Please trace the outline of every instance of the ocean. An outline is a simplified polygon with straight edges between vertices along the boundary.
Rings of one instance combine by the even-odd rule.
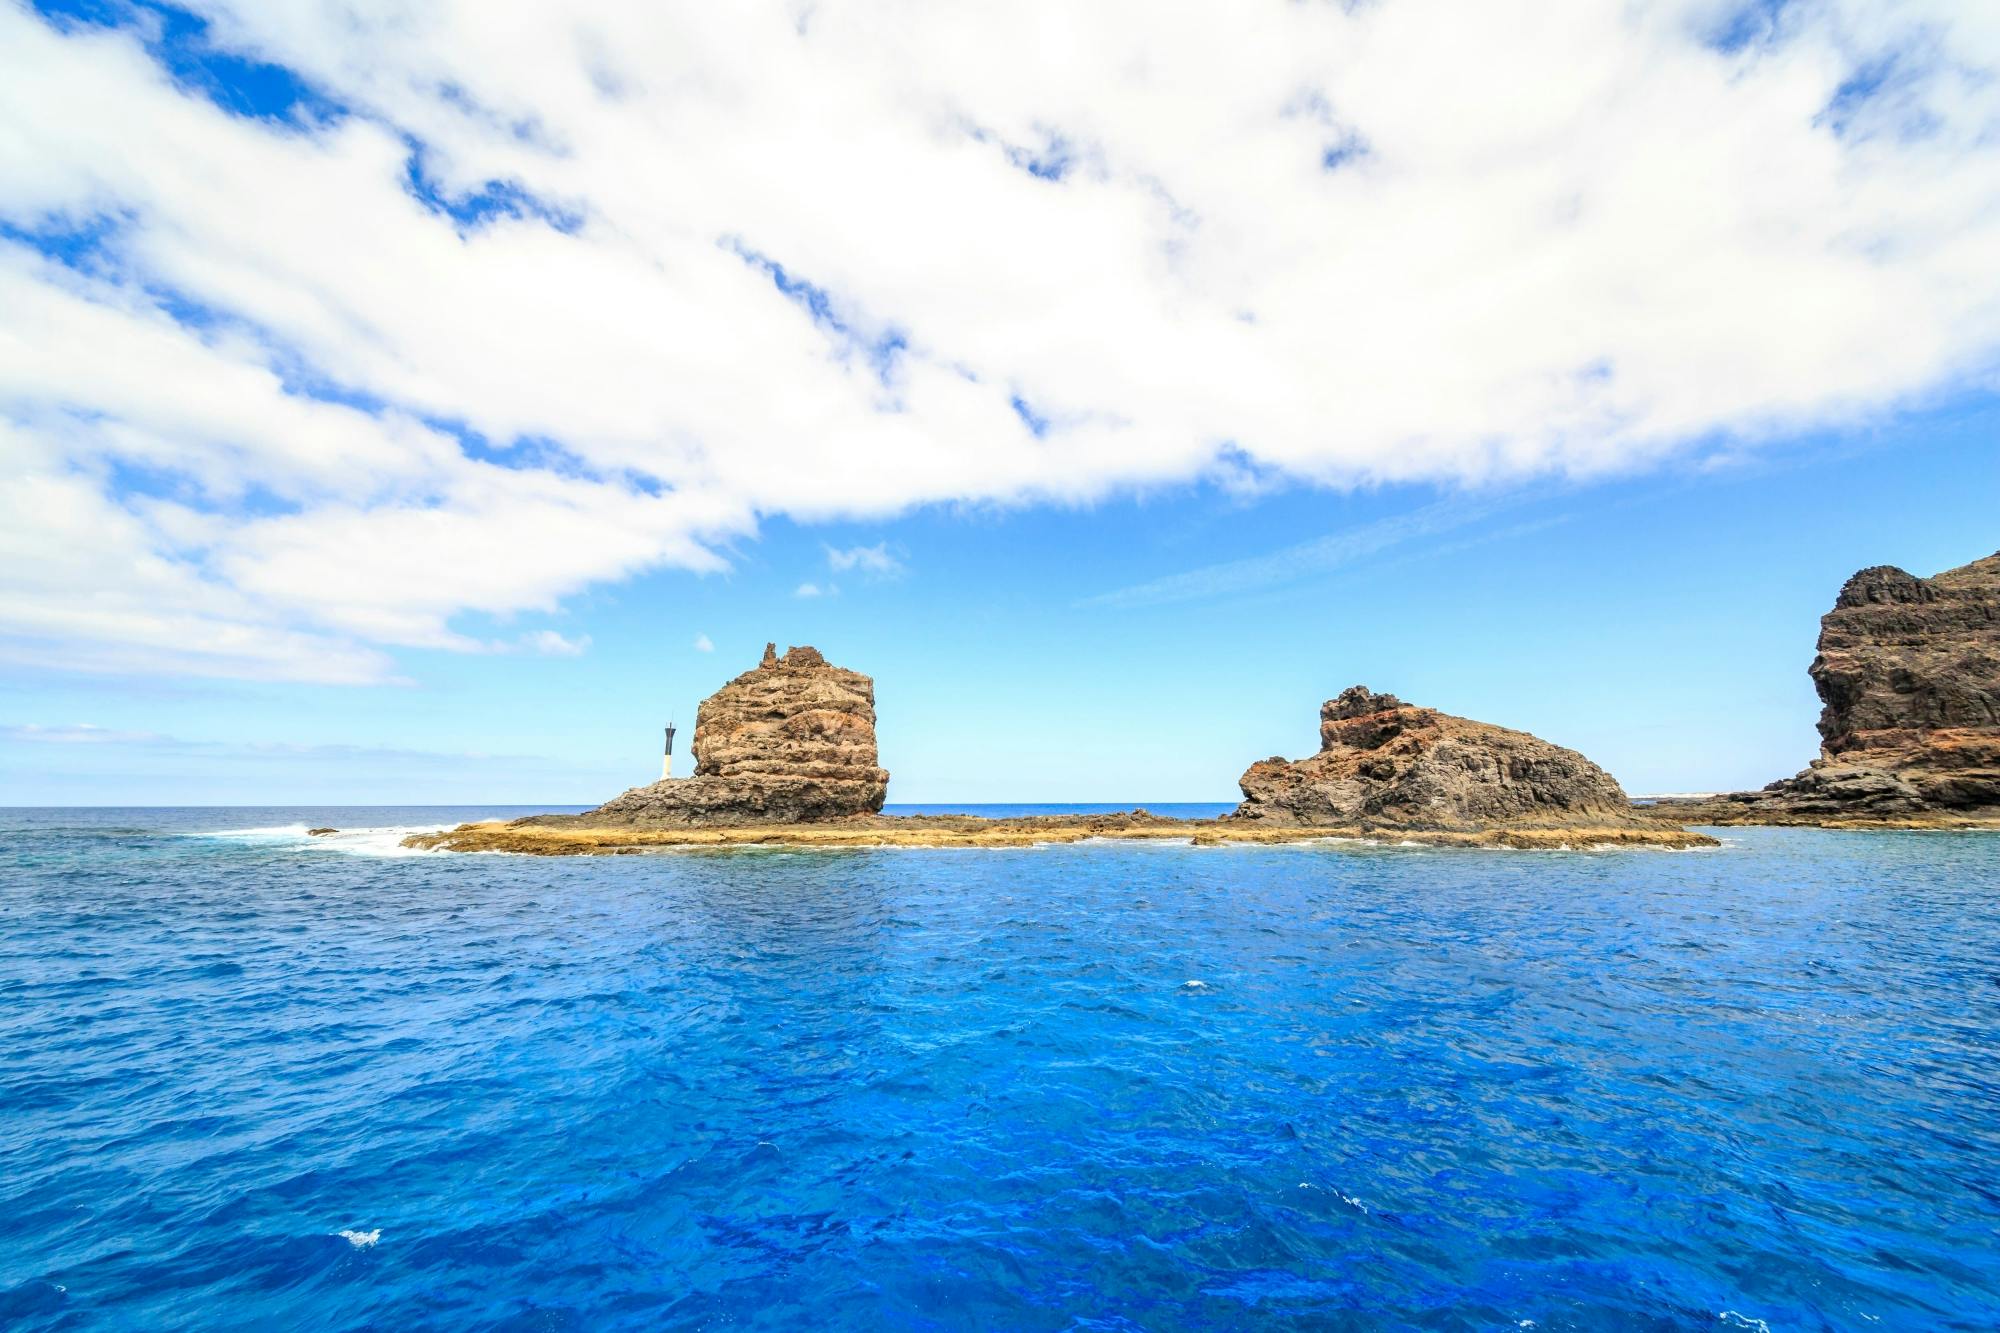
[[[404,852],[400,833],[511,810],[0,810],[0,1325],[10,1329],[909,1329],[1990,1330],[2000,1325],[2000,834],[1738,829],[1716,850],[1552,853],[1335,844],[1269,847],[1097,843],[1021,850],[709,851],[572,859]]]

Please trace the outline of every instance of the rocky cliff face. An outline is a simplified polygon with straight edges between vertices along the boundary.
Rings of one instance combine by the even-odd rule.
[[[1275,757],[1252,765],[1239,780],[1245,799],[1231,818],[1310,826],[1378,826],[1444,830],[1520,826],[1620,827],[1634,822],[1627,796],[1611,776],[1580,754],[1525,733],[1405,704],[1394,696],[1355,685],[1321,708],[1320,752],[1297,762]]]
[[[768,644],[760,666],[733,679],[699,705],[693,749],[696,761],[693,776],[632,789],[582,818],[597,824],[733,826],[760,823],[806,823],[879,812],[886,795],[888,773],[878,766],[873,683],[868,676],[828,664],[815,648],[800,646],[781,656]]]
[[[1809,669],[1822,702],[1820,758],[1800,774],[1740,799],[1772,813],[1897,817],[2000,809],[2000,553],[1925,579],[1888,565],[1864,569],[1850,578],[1822,622],[1817,654]]]

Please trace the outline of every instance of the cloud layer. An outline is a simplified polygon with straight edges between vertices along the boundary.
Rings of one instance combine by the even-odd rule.
[[[195,3],[205,29],[136,9],[122,27],[51,17],[0,4],[0,464],[0,653],[55,666],[340,681],[385,679],[396,647],[579,649],[582,640],[490,622],[555,611],[576,590],[654,567],[711,570],[765,518],[880,518],[925,502],[1087,502],[1118,490],[1189,481],[1464,482],[1641,467],[1695,446],[1853,418],[1990,377],[2000,338],[2000,10],[1957,3],[1459,3],[936,6],[916,3],[492,6],[319,0]],[[883,571],[886,547],[828,553],[836,568]]]

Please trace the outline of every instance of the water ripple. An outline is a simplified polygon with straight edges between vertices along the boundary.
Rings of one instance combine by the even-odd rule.
[[[1107,844],[970,853],[788,852],[580,859],[382,855],[383,831],[451,822],[437,812],[123,812],[0,812],[0,1326],[27,1328],[883,1328],[1992,1329],[2000,1300],[2000,838],[1740,830],[1714,855],[1487,853],[1355,846],[1207,849]],[[311,840],[321,823],[367,831]]]

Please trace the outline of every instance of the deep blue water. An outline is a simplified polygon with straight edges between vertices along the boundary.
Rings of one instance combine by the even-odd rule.
[[[435,825],[487,811],[0,811],[0,1324],[10,1328],[598,1329],[704,1327],[851,1329],[1994,1329],[2000,1300],[2000,836],[1741,830],[1715,852],[1534,853],[1321,846],[1266,849],[1100,844],[1038,850],[688,853],[559,861],[489,855],[390,856],[392,834],[312,841],[284,828]]]

